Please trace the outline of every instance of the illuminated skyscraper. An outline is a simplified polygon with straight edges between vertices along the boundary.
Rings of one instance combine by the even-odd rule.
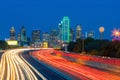
[[[62,40],[62,24],[60,22],[58,25],[58,39],[60,43]]]
[[[46,32],[45,31],[42,35],[42,41],[45,42],[49,42],[50,39],[50,35]]]
[[[32,39],[31,46],[36,47],[41,47],[40,36],[40,30],[33,30],[32,33]]]
[[[50,33],[50,39],[49,43],[51,47],[55,47],[59,44],[57,43],[58,41],[58,35],[59,31],[55,29],[52,29]]]
[[[82,37],[82,27],[79,25],[77,25],[76,30],[76,39],[78,39]]]
[[[33,30],[32,33],[32,42],[36,42],[40,41],[40,30]]]
[[[30,42],[28,42],[26,34],[26,30],[24,26],[21,27],[20,35],[20,39],[19,44],[22,46],[28,46]]]
[[[20,33],[18,33],[17,38],[19,46],[21,45],[20,40]]]
[[[10,32],[10,40],[15,40],[15,31],[14,27],[11,27]]]
[[[20,34],[20,41],[22,42],[26,42],[27,40],[25,27],[23,26],[22,26]]]
[[[70,21],[68,17],[64,17],[62,21],[61,20],[62,28],[62,39],[63,43],[69,43],[70,41]]]

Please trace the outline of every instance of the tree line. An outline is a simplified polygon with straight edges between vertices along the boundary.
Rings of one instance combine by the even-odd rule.
[[[89,38],[85,38],[87,39],[82,40],[84,39],[79,39],[75,41],[77,42],[70,42],[68,46],[68,51],[73,52],[80,53],[83,54],[81,53],[85,54],[92,55],[102,56],[111,57],[120,58],[120,41],[116,40],[117,41],[104,40]]]

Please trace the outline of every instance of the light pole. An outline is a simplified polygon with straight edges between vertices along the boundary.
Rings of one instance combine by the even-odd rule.
[[[82,52],[84,52],[84,35],[82,35]]]
[[[101,27],[99,28],[100,36],[101,41],[103,38],[103,33],[105,29],[103,28],[105,27]]]

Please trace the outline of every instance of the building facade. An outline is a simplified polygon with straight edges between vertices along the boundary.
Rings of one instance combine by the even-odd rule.
[[[41,43],[40,36],[41,32],[40,34],[40,30],[32,30],[32,37],[31,46],[34,47],[41,47]]]
[[[10,32],[10,40],[15,40],[15,28],[13,27],[11,27]]]
[[[70,28],[70,41],[74,41],[74,29]]]
[[[24,26],[21,27],[20,37],[20,41],[23,42],[27,42],[26,30]]]
[[[50,38],[49,45],[52,47],[57,47],[59,38],[58,37],[59,31],[55,29],[52,29],[50,32]]]
[[[61,21],[62,27],[62,42],[65,43],[69,43],[70,41],[70,19],[67,17],[63,17],[63,20]]]
[[[77,25],[76,30],[76,39],[80,39],[82,36],[82,27],[79,25]]]
[[[42,32],[42,41],[45,42],[49,42],[50,38],[50,34],[49,36],[48,32],[44,32],[43,34]]]

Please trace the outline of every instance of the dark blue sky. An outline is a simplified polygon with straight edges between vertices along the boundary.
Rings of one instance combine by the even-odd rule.
[[[0,0],[0,39],[9,38],[9,31],[12,25],[13,26],[14,26],[16,30],[17,34],[23,24],[27,30],[27,33],[29,37],[30,35],[32,30],[35,29],[39,29],[42,31],[49,31],[49,29],[56,28],[57,28],[58,23],[60,22],[63,17],[64,16],[68,16],[70,19],[71,23],[71,27],[75,29],[76,25],[78,24],[82,24],[83,30],[84,32],[87,31],[93,30],[95,33],[95,37],[98,38],[99,36],[99,32],[98,30],[100,26],[104,26],[105,28],[104,37],[108,39],[112,38],[111,37],[111,31],[115,28],[120,28],[120,0]]]

